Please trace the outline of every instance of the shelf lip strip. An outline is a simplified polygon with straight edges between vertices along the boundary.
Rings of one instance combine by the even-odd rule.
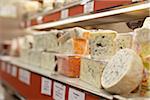
[[[98,89],[82,81],[79,80],[81,79],[76,78],[72,78],[66,77],[62,75],[60,75],[56,73],[53,74],[49,72],[49,71],[36,66],[35,66],[21,62],[21,60],[15,57],[5,56],[0,56],[0,60],[5,61],[11,64],[13,64],[20,68],[24,68],[23,69],[31,71],[31,72],[36,73],[44,77],[47,77],[54,80],[61,82],[66,84],[80,89],[93,94],[106,98],[111,100],[113,99],[113,95],[112,95],[108,93],[104,90],[102,89]],[[86,86],[87,84],[87,88]]]
[[[150,8],[150,3],[145,3],[143,4],[137,5],[129,7],[123,8],[118,9],[104,12],[93,14],[85,15],[77,17],[64,19],[65,20],[60,20],[55,22],[51,22],[42,24],[29,27],[29,28],[34,29],[41,29],[54,27],[63,25],[68,24],[70,24],[76,22],[84,21],[98,18],[110,16],[124,13],[135,11],[139,10],[148,9]]]

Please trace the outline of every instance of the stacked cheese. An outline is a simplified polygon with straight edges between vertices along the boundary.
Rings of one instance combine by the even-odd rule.
[[[132,50],[130,49],[123,49],[119,51],[112,57],[112,58],[108,63],[105,68],[103,72],[101,80],[102,84],[103,87],[108,91],[112,93],[119,94],[128,94],[134,90],[140,83],[142,79],[143,67],[142,61],[138,55]]]
[[[92,58],[101,59],[110,59],[115,53],[115,45],[114,40],[116,36],[116,34],[117,32],[109,30],[99,30],[99,31],[91,33],[90,36],[90,46],[91,54]]]
[[[78,27],[73,28],[64,30],[65,34],[61,37],[59,39],[61,53],[77,54],[82,54],[80,55],[84,54],[88,54],[89,50],[88,52],[88,39],[89,31],[86,30]]]
[[[59,73],[69,77],[79,77],[80,71],[80,56],[72,55],[68,54],[70,55],[62,54],[61,55],[57,55],[57,59],[58,71]]]
[[[41,57],[41,66],[40,64],[41,67],[50,71],[50,73],[53,73],[56,66],[55,55],[54,53],[50,52],[42,52]]]
[[[95,87],[100,88],[101,88],[101,78],[102,72],[104,68],[107,63],[106,61],[99,61],[92,59],[87,58],[83,58],[81,59],[80,74],[80,79],[90,84]]]

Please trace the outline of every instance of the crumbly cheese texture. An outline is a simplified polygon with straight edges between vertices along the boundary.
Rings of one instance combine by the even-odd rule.
[[[86,58],[82,58],[81,60],[80,73],[80,79],[90,84],[95,87],[100,88],[101,88],[101,78],[102,72],[107,62],[105,61],[98,61],[91,59]]]
[[[90,34],[90,45],[91,57],[97,59],[110,59],[115,53],[115,45],[114,40],[116,36],[116,32],[115,31],[107,30],[99,30],[98,32],[94,32]]]
[[[127,49],[123,49],[117,52],[108,63],[105,68],[102,75],[101,81],[102,86],[108,91],[112,93],[119,94],[128,94],[134,90],[140,83],[142,79],[143,67],[143,66],[142,62],[140,58],[133,50],[129,49],[125,48]]]
[[[115,41],[116,47],[116,51],[120,50],[121,49],[128,48],[132,48],[132,46],[133,38],[131,34],[127,33],[119,33],[121,34],[117,34]]]
[[[50,73],[53,73],[56,65],[55,56],[55,54],[54,53],[46,52],[42,52],[41,57],[41,67],[50,71]]]

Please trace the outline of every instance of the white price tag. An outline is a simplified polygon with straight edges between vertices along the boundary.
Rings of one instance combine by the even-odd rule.
[[[91,0],[81,0],[81,3],[82,5],[85,4]]]
[[[5,71],[6,69],[6,64],[7,63],[3,62],[1,64],[2,71]]]
[[[94,11],[94,1],[93,1],[86,3],[84,6],[84,13],[89,13]]]
[[[66,86],[60,83],[56,82],[54,82],[53,93],[53,99],[56,100],[65,100],[65,98]]]
[[[7,73],[10,74],[11,72],[11,65],[9,64],[7,64]]]
[[[14,66],[12,66],[11,75],[14,77],[18,76],[17,75],[17,68]]]
[[[52,82],[51,80],[43,77],[41,79],[42,84],[41,82],[41,93],[44,94],[51,96]]]
[[[43,20],[42,22],[43,18],[44,17],[40,16],[37,18],[37,23],[39,24],[43,23]]]
[[[61,19],[67,18],[68,16],[68,9],[65,9],[61,11]]]
[[[139,0],[132,0],[132,2],[137,2],[141,0]]]
[[[24,83],[28,85],[30,85],[30,81],[31,73],[28,71],[21,69],[19,69],[19,80]]]
[[[69,95],[68,100],[85,100],[85,93],[82,92],[74,89],[73,88],[69,88]]]

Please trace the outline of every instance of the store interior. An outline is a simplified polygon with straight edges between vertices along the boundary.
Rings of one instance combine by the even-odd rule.
[[[150,0],[0,0],[0,100],[150,100]]]

